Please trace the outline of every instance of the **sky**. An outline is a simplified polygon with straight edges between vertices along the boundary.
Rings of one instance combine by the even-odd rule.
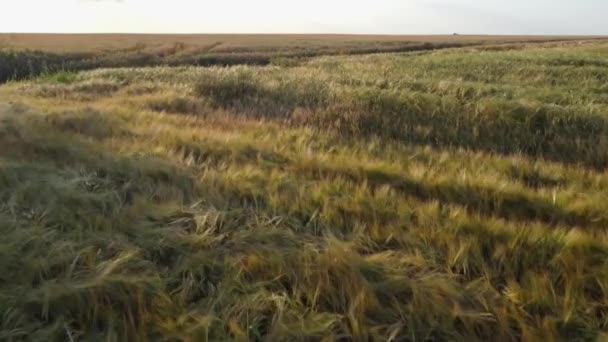
[[[450,34],[456,32],[462,34],[586,34],[601,35],[608,34],[608,0],[355,0],[187,0],[0,0],[0,32],[16,32],[113,33],[117,32],[132,33],[341,33],[364,34]]]

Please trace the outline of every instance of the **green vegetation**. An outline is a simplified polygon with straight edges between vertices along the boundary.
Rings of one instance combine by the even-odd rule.
[[[545,340],[596,341],[608,333],[608,44],[597,42],[523,46],[513,49],[470,48],[361,56],[331,56],[305,60],[284,60],[268,66],[133,68],[56,74],[1,86],[0,94],[0,174],[0,340],[326,340],[418,341],[423,340]]]

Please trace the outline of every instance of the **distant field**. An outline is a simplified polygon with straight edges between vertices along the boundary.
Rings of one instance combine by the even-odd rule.
[[[303,59],[326,55],[349,55],[417,51],[469,46],[499,46],[505,48],[510,44],[595,40],[602,37],[548,36],[370,36],[346,35],[117,35],[101,34],[97,35],[23,34],[0,34],[0,82],[15,80],[61,71],[75,71],[99,68],[161,66],[266,65],[272,64],[287,65]]]
[[[298,58],[271,64],[204,67],[106,68],[79,72],[54,71],[0,86],[0,341],[606,341],[608,332],[608,42],[594,41],[463,48],[387,54]]]
[[[415,35],[323,35],[319,34],[303,35],[258,34],[246,35],[224,34],[160,35],[130,34],[0,34],[0,47],[7,47],[40,50],[50,52],[97,52],[101,51],[127,49],[139,46],[144,49],[153,50],[161,50],[173,48],[177,44],[183,44],[186,48],[196,50],[205,49],[210,52],[275,51],[291,51],[295,49],[323,49],[368,48],[372,47],[381,48],[392,48],[409,44],[433,43],[468,44],[521,42],[592,39],[601,37],[593,36],[511,36],[457,35],[429,35],[425,36]]]

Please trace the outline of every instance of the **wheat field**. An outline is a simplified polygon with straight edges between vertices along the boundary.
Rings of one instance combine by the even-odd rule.
[[[33,50],[40,50],[50,52],[90,52],[139,48],[143,49],[158,50],[167,49],[179,44],[192,49],[208,49],[215,52],[252,51],[285,50],[289,51],[299,48],[315,49],[320,48],[331,48],[366,47],[373,46],[388,47],[405,44],[436,43],[486,44],[580,40],[597,39],[607,38],[600,36],[527,36],[505,35],[501,36],[485,35],[367,35],[325,34],[44,34],[0,33],[0,47]]]
[[[473,46],[427,51],[287,59],[272,64],[201,67],[188,65],[53,72],[0,85],[0,304],[0,340],[219,341],[600,341],[608,338],[608,45],[603,40],[488,46]]]
[[[440,36],[316,35],[289,35],[285,34],[247,35],[210,35],[98,34],[0,34],[0,83],[60,72],[72,72],[105,68],[133,67],[186,66],[283,65],[321,56],[426,51],[458,47],[477,46],[488,48],[515,48],[524,43],[595,41],[608,39],[600,36],[486,36],[462,35]]]

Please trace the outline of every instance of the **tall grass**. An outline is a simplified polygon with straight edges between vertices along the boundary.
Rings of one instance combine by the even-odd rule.
[[[291,122],[335,131],[341,135],[356,136],[376,136],[412,143],[442,147],[460,147],[507,154],[522,154],[569,163],[582,163],[588,166],[602,169],[608,166],[608,119],[605,114],[606,102],[602,95],[585,94],[583,99],[576,96],[583,91],[561,86],[563,93],[551,89],[555,80],[554,72],[561,71],[569,75],[572,82],[602,82],[608,75],[591,60],[582,65],[578,63],[565,68],[559,65],[540,74],[547,84],[534,88],[528,96],[520,97],[512,94],[517,83],[527,81],[523,71],[513,79],[484,84],[482,80],[463,81],[460,77],[454,81],[451,74],[458,70],[451,60],[434,62],[435,57],[428,58],[429,62],[418,62],[405,72],[393,58],[380,57],[369,64],[347,63],[334,68],[327,66],[335,61],[329,59],[279,73],[274,69],[259,70],[244,68],[227,71],[205,73],[196,86],[197,94],[210,99],[215,105],[249,115],[279,118]],[[478,59],[477,64],[469,63],[463,70],[467,73],[487,67],[486,77],[502,78],[502,74],[508,72],[499,54],[486,54],[481,58],[462,53],[450,59],[465,58]],[[413,82],[403,81],[424,69],[445,71]],[[380,75],[360,75],[353,64],[362,66],[363,71],[370,64],[383,71]],[[525,62],[519,65],[534,74],[535,63]],[[403,76],[401,80],[386,79],[387,70],[396,78]],[[591,94],[600,90],[590,85]],[[354,73],[346,73],[347,68]]]
[[[491,38],[468,39],[461,42],[452,42],[444,37],[438,41],[429,36],[429,42],[419,42],[397,40],[344,41],[338,38],[331,45],[321,44],[314,40],[295,45],[293,37],[285,36],[285,46],[267,46],[259,43],[251,45],[219,47],[223,42],[216,42],[206,46],[189,46],[182,42],[174,42],[171,46],[149,47],[144,43],[136,43],[131,47],[96,50],[93,42],[82,42],[82,46],[73,52],[51,52],[44,50],[36,50],[16,49],[8,47],[0,48],[0,84],[12,80],[20,80],[60,71],[70,72],[103,68],[167,66],[223,66],[246,65],[260,66],[274,64],[289,65],[308,58],[326,55],[354,55],[416,51],[424,51],[469,46],[483,46],[501,42],[500,38]],[[504,41],[524,40],[524,38],[509,37]],[[537,37],[533,42],[542,43],[550,38],[540,39]],[[68,35],[63,39],[71,39]],[[95,37],[89,39],[94,42]],[[164,38],[157,38],[162,42]]]
[[[48,76],[1,86],[0,109],[0,147],[0,176],[0,340],[370,340],[374,341],[471,340],[527,341],[542,340],[595,341],[608,334],[608,267],[606,139],[605,43],[495,51],[452,50],[379,56],[325,57],[286,66],[211,68],[175,67],[101,70]]]

